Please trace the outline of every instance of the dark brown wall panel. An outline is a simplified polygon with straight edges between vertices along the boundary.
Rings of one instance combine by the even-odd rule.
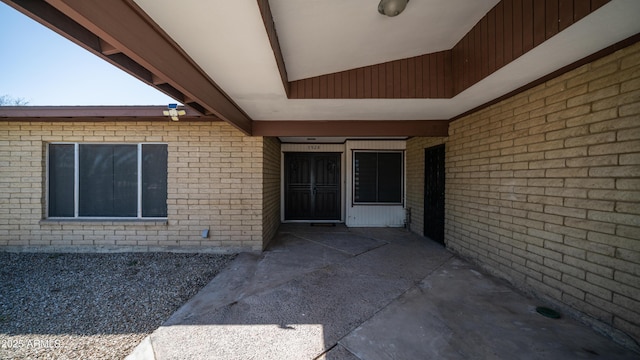
[[[591,0],[591,12],[592,12],[596,10],[600,7],[604,5],[610,1],[611,0]]]
[[[513,17],[512,25],[513,33],[512,54],[514,59],[517,58],[523,54],[523,4],[522,0],[514,0],[512,5]]]
[[[401,66],[402,60],[398,60],[400,61],[395,61],[392,63],[393,65],[392,80],[392,97],[395,98],[400,97],[401,93],[401,84],[402,86],[401,77]]]
[[[546,32],[546,40],[557,34],[559,30],[559,0],[546,0],[545,7],[546,15],[545,13],[546,26],[545,24]]]
[[[534,1],[533,15],[534,33],[534,47],[539,45],[546,40],[546,32],[545,7],[545,1],[541,0],[536,0],[538,1]]]
[[[573,24],[573,16],[574,10],[573,5],[573,0],[559,0],[558,8],[559,12],[559,31],[561,31]]]
[[[482,70],[482,44],[481,25],[479,21],[478,25],[473,28],[474,40],[474,46],[473,55],[475,68],[474,69],[474,74],[473,81],[476,82],[483,77],[481,76]]]
[[[462,45],[458,44],[452,49],[452,68],[462,68],[462,60],[461,62],[462,57],[460,53],[461,51],[461,46]],[[462,87],[461,84],[461,77],[457,77],[453,78],[452,89],[453,87],[453,92]]]
[[[408,58],[317,77],[312,81],[305,79],[291,82],[291,98],[418,98],[450,98],[463,91],[579,20],[611,0],[502,0],[492,9],[450,50]],[[325,93],[325,82],[328,89]]]
[[[470,31],[456,45],[451,52],[452,59],[453,95],[461,92],[530,50],[574,23],[611,0],[502,0]],[[485,51],[489,54],[488,65],[485,65]],[[487,29],[485,33],[485,18]],[[496,28],[494,33],[491,28]]]
[[[386,98],[393,98],[394,96],[393,85],[394,87],[394,67],[393,63],[386,63],[385,66],[385,92]]]
[[[379,73],[378,71],[379,67],[377,66],[372,66],[370,71],[371,77],[371,98],[378,98],[379,96]]]
[[[442,98],[451,97],[454,91],[454,87],[451,72],[454,67],[452,63],[453,59],[451,51],[444,51],[355,69],[291,82],[291,98],[431,98]]]
[[[469,32],[468,41],[467,59],[468,63],[467,68],[468,72],[467,75],[467,81],[470,85],[476,82],[477,63],[478,63],[476,49],[476,31],[478,30],[474,28]]]
[[[513,1],[511,0],[503,0],[504,5],[503,20],[504,28],[503,26],[504,36],[504,58],[505,64],[510,63],[513,59]]]
[[[496,48],[495,55],[496,66],[495,71],[505,65],[504,56],[504,7],[501,1],[498,5],[491,10],[495,15],[495,20],[496,24],[495,29],[495,46]]]
[[[533,4],[534,0],[523,0],[522,3],[522,52],[523,54],[529,51],[534,48],[533,31]]]
[[[423,56],[420,56],[415,58],[415,62],[414,66],[415,70],[415,92],[414,97],[417,98],[421,98],[423,95],[423,86],[422,88],[423,83],[422,78],[423,80]]]
[[[480,77],[483,78],[488,76],[489,70],[489,53],[488,22],[488,17],[485,16],[480,22],[481,48],[481,70]]]
[[[446,62],[448,52],[439,52],[437,56],[437,62],[438,68],[437,66],[438,86],[438,98],[447,98],[448,96],[446,92],[446,83],[448,82],[448,78],[445,76],[446,72]]]
[[[324,76],[326,77],[321,77],[319,80],[319,91],[320,93],[319,98],[324,99],[326,99],[328,95],[328,85],[327,87],[328,80],[328,76]]]
[[[488,58],[487,69],[488,72],[487,75],[493,73],[496,69],[496,26],[495,11],[491,10],[487,15],[487,40],[488,44],[487,53]]]
[[[591,4],[589,0],[574,0],[574,17],[573,21],[575,22],[578,21],[589,14],[591,11]]]
[[[415,58],[410,58],[408,59],[407,60],[407,97],[410,98],[415,98],[416,96],[416,85],[415,62]]]
[[[312,84],[313,88],[312,92],[312,96],[315,98],[319,98],[320,96],[320,79],[318,78],[314,78]]]
[[[377,65],[373,65],[377,67],[378,71],[378,94],[377,98],[385,98],[386,96],[386,66],[383,64],[379,64]]]
[[[313,78],[311,78],[305,80],[305,96],[309,97],[313,97]]]
[[[372,67],[367,67],[366,69],[365,67],[364,78],[364,97],[367,98],[371,98],[372,94],[372,81],[371,77]]]
[[[407,98],[408,96],[408,88],[409,84],[408,75],[408,59],[404,59],[400,61],[400,97],[403,98]]]
[[[355,71],[352,71],[345,73],[348,74],[349,94],[349,98],[357,98],[357,72]]]
[[[330,74],[328,75],[327,76],[327,98],[332,99],[337,96],[336,95],[336,81],[335,83],[336,75],[334,74]]]
[[[369,67],[365,68],[358,69],[357,76],[357,97],[360,98],[364,98],[365,96],[365,83],[366,81],[365,76],[366,72]]]
[[[423,93],[423,97],[427,98],[431,98],[430,83],[431,83],[430,78],[430,66],[431,56],[429,55],[424,55],[423,57],[422,55],[423,65],[423,72],[422,70],[423,75],[422,79],[423,83],[422,89]]]
[[[342,72],[341,77],[342,93],[345,98],[350,98],[350,83],[349,72]]]
[[[454,83],[452,78],[453,76],[453,58],[452,51],[447,51],[442,53],[444,57],[444,68],[442,73],[447,76],[443,76],[443,80],[445,88],[444,89],[444,98],[450,98],[454,96],[454,89],[453,85]]]

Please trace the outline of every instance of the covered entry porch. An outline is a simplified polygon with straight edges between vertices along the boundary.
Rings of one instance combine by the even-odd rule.
[[[560,319],[552,319],[536,313],[536,307],[550,304],[524,295],[451,253],[437,243],[402,229],[382,228],[348,228],[344,226],[311,226],[307,224],[283,224],[270,247],[261,254],[244,253],[139,346],[134,353],[134,358],[297,359],[365,360],[382,359],[440,359],[510,358],[549,359],[587,358],[603,354],[609,359],[631,359],[638,356],[563,314]]]

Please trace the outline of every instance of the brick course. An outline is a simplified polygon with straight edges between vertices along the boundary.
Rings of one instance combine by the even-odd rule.
[[[522,288],[535,292],[569,311],[580,311],[592,325],[614,332],[619,330],[640,341],[640,255],[640,105],[640,44],[636,44],[451,123],[446,144],[446,243],[448,247]],[[422,203],[423,149],[439,139],[408,139],[408,204],[416,215]],[[421,233],[421,218],[414,216],[411,230]]]
[[[279,142],[271,138],[248,137],[223,122],[169,122],[165,121],[113,122],[0,122],[0,247],[74,251],[127,249],[134,250],[217,251],[234,251],[239,250],[260,251],[274,234],[279,222],[279,197],[274,203],[275,181],[279,195]],[[166,223],[159,221],[126,222],[116,221],[43,221],[45,215],[46,143],[64,142],[166,142],[168,146],[168,219]],[[203,229],[210,229],[209,238],[201,238]],[[270,193],[263,192],[263,188],[272,189]],[[274,150],[278,153],[277,159],[272,155]]]

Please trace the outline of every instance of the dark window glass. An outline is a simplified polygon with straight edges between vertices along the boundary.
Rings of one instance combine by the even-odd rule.
[[[142,217],[167,217],[167,144],[144,144],[140,147],[136,145],[120,144],[80,144],[76,155],[74,144],[49,144],[48,183],[48,217],[74,217],[77,211],[78,217],[137,217],[140,210]],[[74,196],[76,185],[78,189],[77,210]],[[139,197],[139,188],[143,189]],[[138,174],[139,165],[142,172]]]
[[[147,144],[142,146],[142,212],[144,217],[167,217],[167,145],[161,144]]]
[[[137,145],[104,145],[80,145],[79,150],[79,216],[120,217],[137,217],[138,178],[137,169]]]
[[[402,201],[402,153],[378,153],[378,202],[390,203],[398,203]]]
[[[354,178],[355,182],[354,186],[355,202],[377,202],[377,153],[359,152],[355,154],[355,165]]]
[[[402,174],[403,170],[402,157],[402,153],[398,152],[355,152],[354,157],[354,202],[359,203],[402,203]]]
[[[53,217],[74,217],[74,154],[75,152],[73,144],[53,144],[49,146],[49,182],[48,205],[48,216]]]

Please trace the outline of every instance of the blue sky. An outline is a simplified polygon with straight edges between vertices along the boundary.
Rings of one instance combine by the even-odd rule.
[[[23,98],[30,105],[166,105],[176,101],[124,72],[3,3],[0,1],[0,96],[7,95],[13,98]]]

